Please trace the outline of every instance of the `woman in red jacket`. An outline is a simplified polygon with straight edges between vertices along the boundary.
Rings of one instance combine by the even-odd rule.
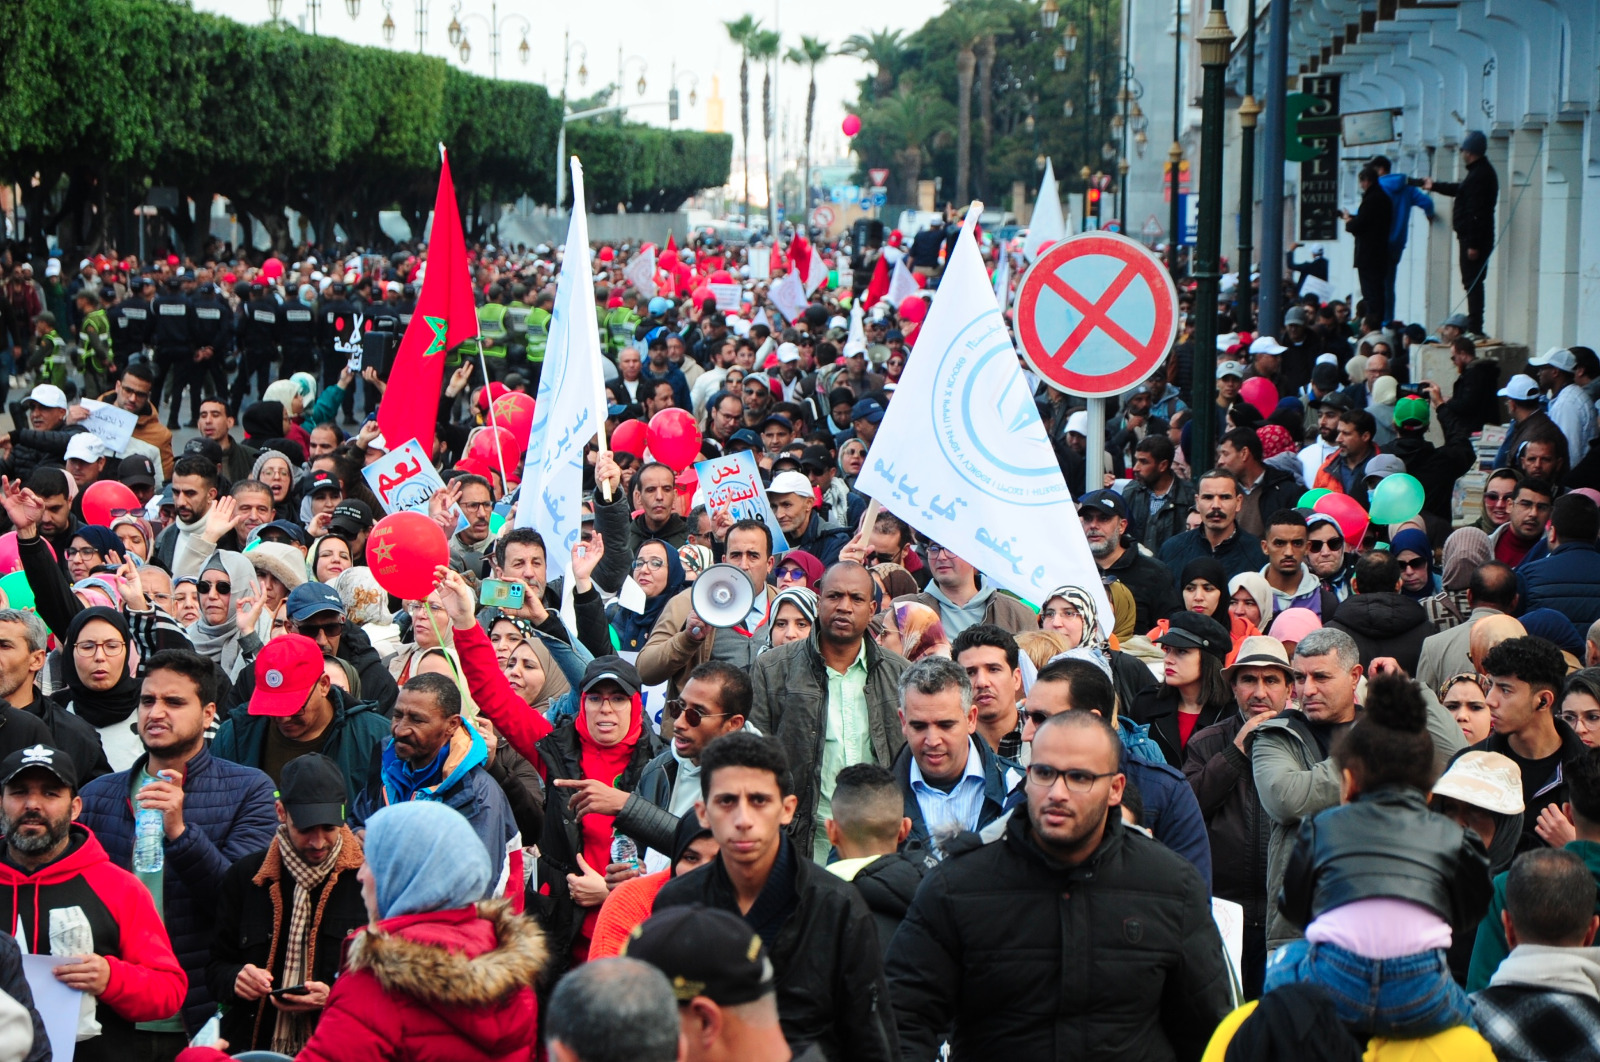
[[[532,921],[512,913],[504,901],[480,902],[494,884],[488,857],[468,821],[455,810],[437,802],[415,801],[385,807],[366,821],[365,864],[358,873],[372,924],[349,938],[348,957],[310,1043],[295,1057],[302,1062],[531,1062],[538,1039],[534,983],[545,962],[544,936]],[[190,1048],[179,1055],[179,1062],[226,1062],[228,1056],[214,1048]]]

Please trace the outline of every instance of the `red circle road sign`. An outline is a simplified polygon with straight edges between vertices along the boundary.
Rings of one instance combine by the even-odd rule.
[[[1024,276],[1016,297],[1017,332],[1026,361],[1052,387],[1078,396],[1103,397],[1118,394],[1143,381],[1162,363],[1177,333],[1177,290],[1162,262],[1135,240],[1114,233],[1094,232],[1073,237],[1047,248]]]

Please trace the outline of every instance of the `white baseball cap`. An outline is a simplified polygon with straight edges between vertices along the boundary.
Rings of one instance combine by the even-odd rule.
[[[1528,365],[1540,367],[1549,366],[1570,374],[1574,372],[1576,365],[1575,355],[1569,349],[1556,347],[1549,350],[1539,357],[1529,360]]]
[[[45,265],[45,270],[44,274],[47,278],[60,276],[61,270],[61,263],[59,258],[50,258]]]
[[[779,345],[777,351],[777,360],[782,363],[791,363],[799,361],[798,347],[792,343],[785,342]]]
[[[106,447],[102,440],[92,432],[81,432],[72,435],[68,442],[64,455],[67,460],[76,459],[89,463],[99,460],[106,455]]]
[[[83,258],[78,265],[79,271],[92,267],[92,260],[88,258]]]
[[[1538,399],[1542,392],[1537,382],[1531,377],[1525,374],[1520,373],[1514,375],[1508,382],[1505,388],[1498,391],[1498,396],[1517,401],[1534,401]]]
[[[1249,351],[1251,355],[1265,354],[1272,355],[1282,355],[1288,348],[1281,344],[1271,335],[1261,335],[1250,344]]]
[[[813,487],[808,477],[803,473],[791,470],[782,472],[775,476],[767,489],[768,495],[783,494],[790,494],[801,495],[809,499],[814,499]]]
[[[1077,410],[1069,415],[1066,427],[1067,433],[1075,433],[1086,437],[1089,424],[1089,418],[1086,410]]]
[[[1242,379],[1244,375],[1244,368],[1239,362],[1229,360],[1219,364],[1216,371],[1216,379],[1221,379],[1228,376],[1234,376]]]
[[[405,287],[397,281],[390,281],[385,284],[385,291],[391,293],[402,293]]]
[[[47,408],[68,409],[68,402],[63,390],[55,385],[47,384],[39,384],[33,388],[28,397],[22,404],[25,408],[30,402]]]

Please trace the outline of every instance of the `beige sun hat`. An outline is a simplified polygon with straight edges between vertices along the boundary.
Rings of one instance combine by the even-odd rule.
[[[1523,812],[1522,783],[1519,766],[1505,755],[1484,751],[1469,751],[1458,757],[1433,788],[1433,794],[1448,797],[1494,813],[1510,815]]]

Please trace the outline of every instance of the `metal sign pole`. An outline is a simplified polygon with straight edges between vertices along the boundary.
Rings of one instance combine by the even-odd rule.
[[[1085,491],[1101,490],[1104,485],[1106,425],[1105,410],[1105,397],[1089,397],[1087,401],[1088,428],[1086,438],[1086,462]]]

